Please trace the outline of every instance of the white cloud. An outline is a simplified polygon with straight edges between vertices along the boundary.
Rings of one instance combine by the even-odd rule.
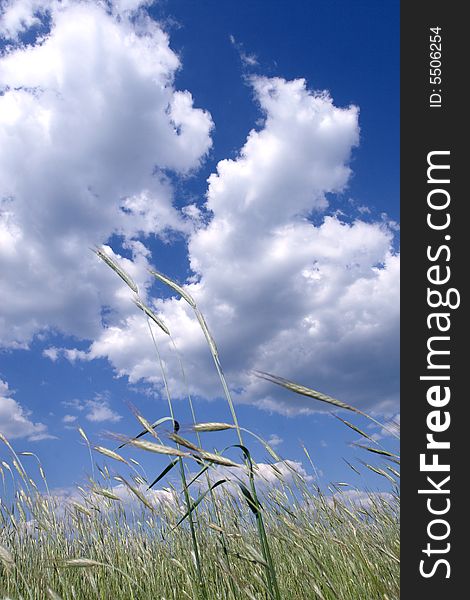
[[[314,480],[313,476],[308,474],[300,461],[285,460],[282,462],[277,462],[273,465],[265,463],[258,463],[256,471],[256,476],[261,484],[266,489],[279,486],[282,483],[296,482],[296,478],[300,477],[305,482],[310,482]]]
[[[32,27],[40,25],[40,15],[44,15],[48,11],[51,6],[57,4],[52,0],[4,0],[0,6],[1,10],[0,19],[0,35],[6,38],[15,40],[19,34]]]
[[[21,34],[33,27],[38,27],[42,25],[42,19],[47,15],[55,15],[59,11],[66,9],[72,4],[77,4],[76,0],[3,0],[0,4],[0,37],[11,40],[16,41]],[[127,16],[134,15],[142,8],[152,5],[155,0],[112,0],[109,4],[109,11],[118,16]],[[104,8],[106,3],[95,1],[94,3]],[[90,0],[90,4],[94,1]]]
[[[282,375],[336,396],[361,407],[386,411],[397,402],[398,384],[399,258],[392,250],[393,232],[386,222],[345,221],[338,216],[320,217],[328,205],[327,193],[344,191],[350,175],[349,156],[359,139],[357,108],[338,109],[328,95],[309,93],[303,80],[253,79],[254,91],[266,118],[259,131],[251,131],[237,159],[221,161],[209,179],[206,208],[212,216],[207,226],[198,228],[189,238],[189,260],[196,275],[188,287],[202,309],[217,341],[230,384],[237,390],[236,399],[290,415],[322,408],[318,403],[281,391],[250,376],[250,369],[259,369]],[[89,358],[107,356],[120,374],[129,374],[132,382],[144,377],[152,381],[159,379],[145,322],[136,314],[106,329],[91,346]],[[193,392],[209,398],[222,394],[198,325],[184,301],[172,299],[155,303],[182,352]],[[177,360],[164,352],[173,392],[183,394]],[[312,211],[318,215],[316,225],[308,218]]]
[[[253,91],[264,117],[262,125],[251,131],[237,159],[220,161],[209,179],[204,213],[196,205],[182,212],[175,209],[167,169],[184,176],[197,168],[210,148],[212,121],[207,112],[194,108],[191,93],[174,89],[174,75],[180,64],[165,33],[145,15],[145,2],[122,0],[108,13],[99,2],[44,2],[23,0],[5,5],[2,32],[13,37],[48,10],[52,29],[39,43],[13,46],[0,57],[0,258],[2,262],[0,339],[3,346],[24,347],[39,333],[58,330],[92,342],[88,351],[50,347],[43,352],[51,359],[88,360],[106,356],[119,374],[161,384],[145,319],[136,311],[119,279],[86,249],[119,233],[132,260],[120,260],[144,292],[150,284],[146,268],[152,261],[144,236],[179,232],[188,237],[188,258],[194,274],[189,285],[215,336],[236,400],[289,414],[321,408],[302,398],[290,396],[250,376],[252,368],[273,372],[335,395],[362,407],[390,411],[397,401],[398,357],[399,259],[392,250],[394,224],[386,222],[346,221],[340,214],[325,216],[331,194],[345,191],[351,174],[350,155],[359,142],[358,108],[337,108],[328,94],[308,91],[305,80],[253,77]],[[211,399],[222,394],[198,325],[184,301],[168,299],[155,304],[169,326],[183,357],[192,392]],[[178,363],[163,340],[161,349],[174,396],[184,394]],[[117,310],[102,323],[102,305]]]
[[[271,434],[267,441],[267,442],[271,447],[275,447],[280,445],[282,444],[284,440],[280,436],[275,433],[274,433],[272,434]]]
[[[155,0],[112,0],[112,7],[113,11],[117,14],[124,14],[127,12],[131,13],[137,11],[141,8],[149,6],[153,4]]]
[[[62,402],[63,406],[73,409],[83,414],[88,421],[97,423],[106,422],[116,423],[122,419],[122,416],[120,415],[111,408],[110,403],[109,395],[105,393],[103,394],[96,394],[94,399],[82,400],[77,399]],[[62,421],[67,424],[77,421],[78,416],[68,414],[63,417]]]
[[[45,357],[50,359],[53,362],[57,361],[61,356],[72,362],[79,360],[87,360],[87,352],[83,351],[73,348],[71,349],[59,348],[52,346],[51,347],[45,348],[42,353]]]
[[[123,483],[107,487],[108,491],[120,500],[111,500],[98,493],[94,493],[89,489],[81,491],[73,487],[58,488],[51,490],[51,498],[55,503],[57,516],[63,516],[68,511],[75,512],[74,506],[75,502],[89,510],[91,506],[98,507],[101,513],[107,513],[117,506],[124,508],[129,516],[133,515],[140,515],[144,506],[134,493]],[[181,512],[183,509],[177,493],[173,490],[165,488],[157,490],[148,490],[146,485],[132,481],[128,482],[156,509],[163,508]]]
[[[117,422],[122,419],[122,416],[118,414],[110,408],[107,402],[102,400],[90,400],[87,404],[88,411],[86,415],[86,419],[92,422]]]
[[[375,506],[379,506],[384,504],[388,506],[397,508],[397,501],[394,495],[388,492],[370,492],[357,489],[352,489],[350,490],[344,490],[326,498],[327,502],[332,505],[337,502],[357,508],[358,507],[366,510]]]
[[[55,362],[59,357],[60,353],[60,349],[55,347],[50,347],[43,350],[43,356],[44,356],[48,358],[53,362]]]
[[[254,473],[256,487],[259,494],[267,494],[271,491],[278,489],[284,484],[295,483],[299,478],[308,483],[315,479],[307,473],[299,461],[287,460],[273,465],[265,463],[257,463]],[[52,489],[52,495],[62,515],[65,509],[73,510],[73,503],[77,502],[84,506],[95,505],[105,512],[115,504],[98,493],[93,493],[90,489],[80,491],[72,487]],[[174,510],[180,514],[186,511],[181,493],[178,493],[178,483],[174,488],[147,489],[148,485],[125,475],[130,484],[153,506],[157,509],[162,507],[166,509]],[[215,466],[208,471],[209,478],[212,483],[221,479],[225,479],[227,483],[215,489],[216,493],[227,493],[240,497],[238,482],[242,482],[249,487],[248,477],[245,468],[230,468]],[[139,514],[144,507],[142,503],[130,489],[123,482],[108,488],[110,492],[119,498],[119,505],[130,513],[135,512]],[[207,481],[203,478],[196,481],[194,485],[205,491],[207,487]],[[119,474],[115,479],[119,481],[124,481]]]
[[[294,484],[298,483],[299,479],[306,483],[314,482],[314,477],[307,473],[301,462],[287,459],[281,462],[275,462],[274,464],[264,463],[256,463],[253,473],[257,492],[261,494],[268,494],[274,490],[281,488],[285,484]],[[213,483],[221,479],[226,480],[226,483],[218,488],[218,493],[228,492],[237,496],[240,494],[239,484],[240,482],[249,487],[249,478],[245,467],[229,467],[215,466],[208,471],[209,480]],[[207,482],[202,478],[196,482],[203,489],[207,488]]]
[[[253,67],[258,66],[258,59],[256,55],[252,53],[251,54],[246,52],[242,43],[238,42],[234,36],[230,34],[229,39],[231,44],[235,49],[238,53],[243,66],[246,67]]]
[[[194,108],[191,93],[174,89],[173,78],[181,63],[170,47],[167,35],[142,12],[136,20],[107,13],[102,3],[70,1],[66,2],[12,2],[4,7],[2,32],[32,25],[45,6],[50,11],[51,30],[43,39],[32,45],[13,45],[5,49],[0,58],[0,228],[1,292],[0,344],[12,347],[25,347],[34,335],[43,330],[58,330],[83,338],[93,338],[100,328],[101,305],[120,306],[125,295],[116,280],[87,249],[105,241],[114,233],[123,235],[138,264],[132,268],[140,286],[145,282],[148,250],[136,238],[139,234],[166,235],[167,230],[186,232],[190,230],[186,217],[172,206],[172,189],[164,170],[186,174],[197,168],[210,146],[211,117],[205,111]],[[121,2],[119,6],[136,7],[138,2]]]
[[[390,419],[384,423],[385,427],[381,428],[379,432],[373,433],[371,437],[376,441],[379,441],[384,438],[389,437],[393,435],[400,435],[400,413],[397,413]]]
[[[73,423],[76,422],[76,421],[78,417],[75,415],[70,415],[66,414],[62,419],[63,422],[67,424]]]
[[[30,419],[31,415],[30,411],[20,405],[17,401],[12,398],[12,392],[9,388],[8,383],[0,379],[0,431],[7,439],[26,438],[30,441],[39,441],[45,439],[53,439],[54,436],[48,434],[46,425],[39,422],[35,423]]]
[[[155,508],[162,507],[173,509],[181,509],[181,503],[176,492],[173,490],[166,488],[155,490],[148,490],[146,485],[134,485],[140,492]],[[111,488],[112,493],[119,497],[122,503],[126,507],[131,508],[133,507],[138,510],[142,508],[142,504],[136,497],[128,487],[123,484],[120,484]]]

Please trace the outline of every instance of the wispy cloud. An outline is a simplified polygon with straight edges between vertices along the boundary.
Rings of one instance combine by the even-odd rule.
[[[123,417],[113,410],[110,405],[110,400],[108,394],[97,394],[94,399],[82,400],[74,399],[74,400],[62,402],[63,406],[74,409],[84,416],[88,421],[96,423],[107,422],[115,423],[121,420]],[[77,421],[78,415],[66,414],[62,420],[66,425]]]
[[[75,415],[69,415],[67,414],[62,418],[62,422],[68,424],[76,422],[78,417]]]
[[[278,446],[282,444],[284,440],[280,436],[275,433],[271,434],[267,441],[270,446],[274,447]]]
[[[236,40],[236,38],[231,34],[229,37],[230,42],[237,52],[244,67],[254,67],[259,65],[257,56],[253,53],[247,53],[244,48],[244,45]]]

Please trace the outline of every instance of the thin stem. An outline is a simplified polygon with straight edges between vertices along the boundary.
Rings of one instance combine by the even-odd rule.
[[[195,412],[183,363],[175,342],[170,333],[170,338],[179,363],[186,392],[194,425],[197,423]],[[210,491],[210,494],[218,526],[222,529],[223,524],[217,504],[214,491],[212,488],[208,471],[206,471],[205,476],[208,487]],[[221,535],[222,545],[228,569],[230,567],[230,563],[227,540],[226,539],[225,534],[222,530]],[[199,448],[202,448],[202,444],[199,432],[196,430],[196,436]],[[233,596],[236,598],[233,579],[230,579],[230,585]]]
[[[204,599],[208,598],[207,597],[202,571],[199,550],[194,523],[191,508],[191,502],[188,490],[183,461],[180,456],[178,460],[183,487],[185,500],[189,514],[188,517],[196,564],[198,575],[200,590]],[[147,317],[147,322],[157,355],[162,376],[168,404],[170,415],[175,423],[173,408],[168,383],[159,349],[151,326],[150,319]],[[178,450],[179,448],[179,444],[177,444]]]
[[[259,501],[257,497],[255,484],[251,466],[245,456],[245,463],[249,472],[250,485],[253,495],[258,506],[256,517],[260,544],[263,557],[267,565],[265,569],[268,587],[271,596],[277,600],[281,600],[280,594],[271,554],[262,516]],[[214,341],[209,332],[203,316],[196,305],[193,308],[204,335],[208,343],[211,354],[228,403],[237,434],[240,445],[243,446],[243,438],[231,395],[219,360]]]

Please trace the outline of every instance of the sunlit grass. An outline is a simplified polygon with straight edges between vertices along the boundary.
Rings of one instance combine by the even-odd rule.
[[[170,339],[176,352],[170,329],[139,296],[137,285],[112,257],[99,249],[96,254],[134,291],[136,305],[147,318],[168,403],[169,414],[153,422],[134,411],[142,432],[114,436],[120,447],[92,446],[83,428],[78,430],[92,455],[92,477],[66,501],[50,492],[39,458],[27,451],[21,454],[37,459],[41,482],[35,483],[8,440],[0,436],[11,458],[2,463],[3,496],[0,506],[0,594],[12,599],[143,600],[236,600],[240,599],[273,600],[396,600],[399,596],[399,533],[398,456],[379,446],[355,424],[339,419],[367,441],[363,451],[379,455],[385,464],[377,467],[364,462],[364,467],[390,483],[388,494],[367,494],[342,483],[322,491],[314,477],[301,474],[291,461],[284,460],[268,443],[239,424],[214,339],[195,301],[182,287],[160,273],[151,273],[188,303],[205,336],[232,417],[233,423],[199,423],[188,392],[193,423],[188,432],[197,439],[189,441],[180,430],[152,324],[157,325]],[[258,375],[295,393],[371,418],[342,401],[265,372]],[[169,465],[160,473],[152,473],[148,481],[136,459],[128,455],[136,451],[166,455]],[[200,435],[232,430],[237,434],[237,442],[220,451],[205,450]],[[247,444],[260,444],[274,462],[257,466]]]
[[[186,524],[176,525],[185,512],[184,503],[168,491],[168,500],[159,503],[150,495],[146,495],[137,474],[117,481],[102,468],[101,482],[93,482],[65,504],[60,498],[39,494],[30,482],[30,496],[21,490],[22,479],[18,473],[15,501],[1,506],[0,561],[0,593],[11,598],[116,599],[199,598],[200,591],[190,531]],[[398,496],[341,493],[325,495],[297,474],[285,482],[281,476],[277,485],[261,496],[265,524],[281,597],[294,600],[308,598],[354,600],[397,599],[399,595],[399,563]],[[245,499],[233,489],[225,490],[221,485],[211,498],[208,494],[199,505],[195,519],[206,595],[210,599],[270,598],[264,578],[265,563],[259,550],[257,529]],[[135,496],[135,503],[122,494],[123,480],[147,500]]]

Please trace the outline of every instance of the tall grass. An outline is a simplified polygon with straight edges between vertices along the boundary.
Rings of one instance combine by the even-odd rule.
[[[78,499],[64,507],[56,497],[17,497],[14,505],[2,506],[0,544],[7,557],[0,569],[0,594],[13,598],[112,599],[137,599],[142,600],[197,598],[200,591],[190,531],[187,527],[174,527],[184,510],[175,505],[159,505],[150,500],[151,509],[137,500],[130,512],[122,507],[122,501],[106,497],[96,489],[78,495]],[[287,600],[322,599],[361,600],[398,599],[398,555],[399,545],[396,498],[372,496],[362,505],[350,502],[343,492],[329,498],[305,484],[304,489],[291,490],[286,485],[267,493],[263,499],[266,527],[281,596]],[[219,487],[215,499],[221,518],[221,526],[214,523],[209,505],[201,504],[197,517],[198,541],[203,551],[202,570],[207,596],[212,599],[269,598],[265,579],[263,558],[257,550],[257,533],[242,498]],[[221,545],[221,528],[228,543],[230,565],[228,569]],[[100,481],[98,488],[116,496],[113,481]],[[20,506],[28,517],[22,518]]]
[[[169,414],[153,422],[136,412],[135,416],[143,430],[132,436],[115,435],[119,448],[95,447],[95,457],[101,456],[127,472],[114,474],[107,464],[93,466],[90,481],[65,502],[50,493],[39,459],[29,451],[22,454],[36,459],[42,481],[40,486],[30,477],[12,446],[2,437],[11,458],[0,466],[5,498],[0,505],[0,593],[10,598],[56,599],[217,599],[298,600],[310,598],[321,600],[393,600],[399,597],[398,457],[378,445],[355,425],[340,418],[342,422],[368,441],[363,450],[380,455],[385,465],[377,467],[364,462],[364,467],[389,480],[392,491],[387,495],[365,494],[342,483],[323,493],[312,478],[303,476],[292,462],[283,460],[269,444],[239,424],[217,348],[203,315],[190,293],[166,276],[152,270],[152,274],[189,304],[203,332],[232,417],[232,423],[199,423],[189,392],[188,397],[196,442],[182,436],[153,325],[169,336],[175,353],[177,348],[168,325],[141,299],[137,285],[114,259],[98,248],[95,253],[135,292],[135,303],[147,319],[167,400]],[[130,449],[168,455],[169,463],[162,472],[147,479],[134,458],[126,457]],[[258,375],[290,390],[340,408],[367,415],[334,398],[266,373]],[[237,439],[220,452],[204,450],[200,433],[233,430]],[[257,466],[243,438],[260,442],[275,463]],[[78,431],[91,451],[91,445],[83,429]],[[233,451],[240,453],[241,462],[232,460]],[[165,481],[174,487],[157,490]],[[179,484],[173,480],[173,468],[179,475]],[[182,362],[179,357],[182,379],[186,379]],[[269,486],[264,479],[269,471]]]

